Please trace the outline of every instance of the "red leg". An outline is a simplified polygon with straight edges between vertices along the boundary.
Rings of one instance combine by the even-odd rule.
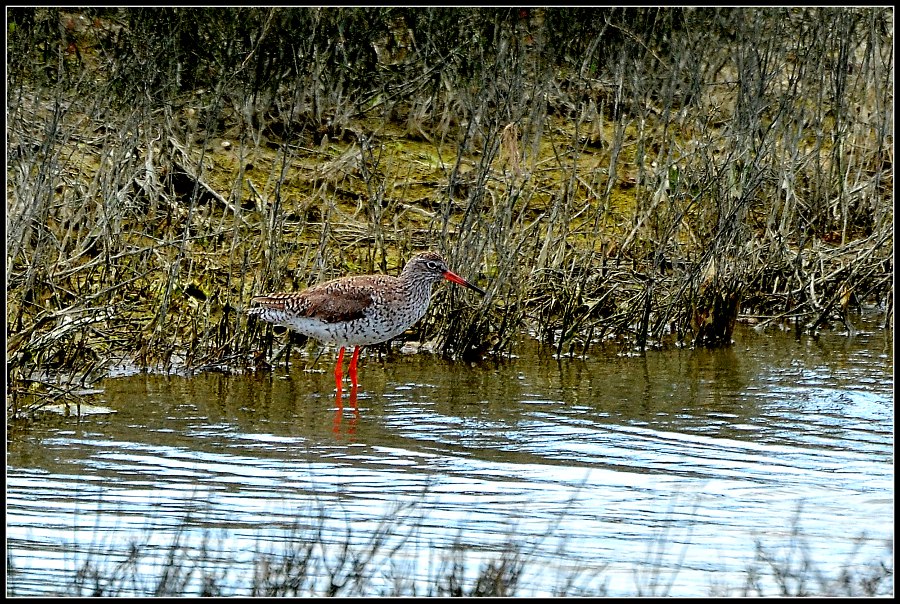
[[[336,389],[339,394],[341,390],[341,384],[343,376],[343,372],[342,365],[345,348],[341,346],[339,353],[336,364],[334,373],[336,382]],[[351,371],[356,370],[351,363]]]
[[[352,357],[349,369],[349,373],[351,380],[351,386],[355,388],[358,384],[357,377],[357,363],[360,351],[360,346],[356,346]]]

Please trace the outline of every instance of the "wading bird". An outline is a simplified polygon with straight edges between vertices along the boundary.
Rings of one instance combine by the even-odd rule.
[[[408,262],[399,276],[373,275],[348,276],[328,281],[295,293],[275,293],[254,297],[251,302],[257,305],[249,310],[249,314],[268,322],[282,325],[321,342],[341,347],[334,372],[337,390],[341,390],[343,356],[346,347],[353,346],[354,350],[349,369],[352,387],[357,387],[357,362],[361,346],[384,342],[399,335],[422,318],[428,309],[433,285],[444,279],[471,289],[484,296],[485,292],[448,269],[446,262],[438,252],[430,251],[415,255]]]

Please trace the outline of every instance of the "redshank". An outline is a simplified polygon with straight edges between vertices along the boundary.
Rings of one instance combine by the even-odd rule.
[[[446,262],[438,252],[430,251],[412,256],[398,277],[377,274],[342,277],[315,285],[302,291],[290,293],[275,293],[254,297],[251,301],[257,305],[247,312],[267,322],[283,325],[318,341],[340,347],[334,373],[338,392],[343,378],[342,364],[346,346],[353,346],[354,350],[349,369],[352,387],[357,386],[357,362],[361,346],[381,343],[399,335],[422,318],[428,309],[433,285],[445,279],[473,290],[484,296],[484,291],[448,269]]]

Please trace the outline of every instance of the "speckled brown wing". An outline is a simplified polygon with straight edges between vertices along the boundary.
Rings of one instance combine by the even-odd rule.
[[[306,292],[306,305],[300,315],[307,317],[319,319],[327,323],[333,323],[349,321],[362,318],[373,302],[371,292],[364,289],[351,287],[344,287],[331,290],[322,289]]]
[[[252,301],[263,307],[287,312],[296,316],[317,319],[327,323],[333,323],[349,321],[363,317],[367,308],[373,304],[371,285],[364,277],[354,277],[323,283],[303,291],[291,293],[278,293],[255,297]],[[252,314],[262,314],[260,310]]]

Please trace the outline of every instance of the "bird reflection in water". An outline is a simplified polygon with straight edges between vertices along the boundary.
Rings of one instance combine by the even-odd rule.
[[[351,436],[355,435],[357,423],[359,419],[359,411],[357,401],[357,393],[358,387],[354,379],[351,383],[348,402],[352,410],[345,427],[344,424],[344,406],[343,402],[342,389],[339,382],[336,390],[335,397],[336,409],[333,422],[332,433],[336,436],[340,436],[345,432],[346,436]]]

